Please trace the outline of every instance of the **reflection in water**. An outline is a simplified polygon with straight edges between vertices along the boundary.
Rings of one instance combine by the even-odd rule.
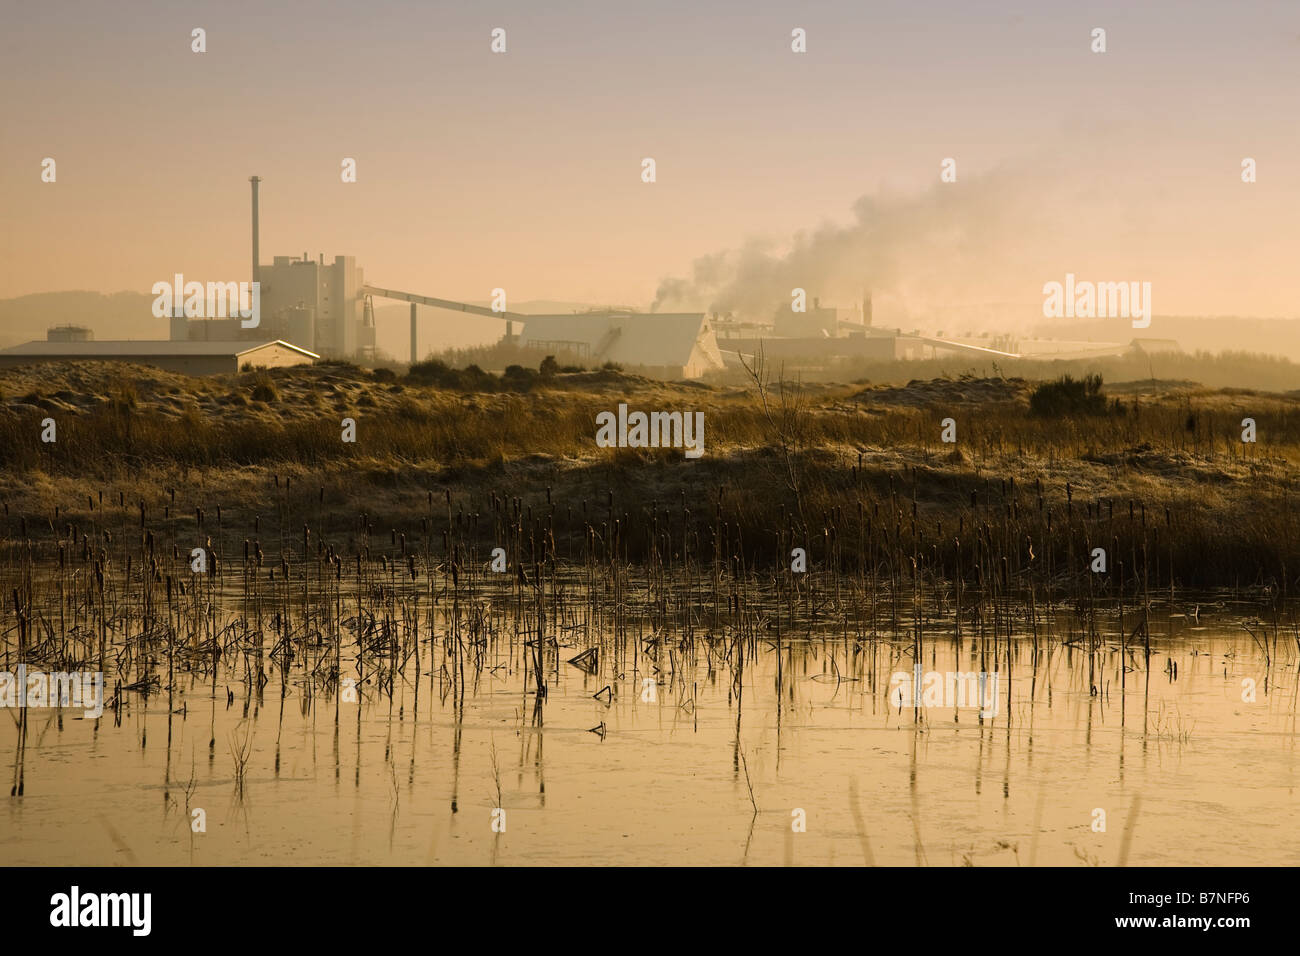
[[[1252,623],[1255,610],[1223,601],[1193,619],[1162,610],[1077,616],[1038,607],[1029,625],[1014,627],[987,614],[956,624],[951,609],[935,605],[909,622],[883,603],[864,620],[760,593],[708,594],[698,587],[655,588],[623,579],[609,603],[576,598],[580,583],[518,583],[417,593],[378,583],[359,596],[340,587],[295,603],[288,592],[255,603],[227,594],[198,616],[168,606],[168,629],[117,642],[75,632],[63,638],[65,656],[108,672],[109,707],[98,721],[70,708],[13,710],[0,724],[0,753],[13,768],[15,792],[0,811],[0,850],[10,864],[583,864],[673,864],[1092,865],[1283,864],[1295,862],[1296,642],[1285,627]]]

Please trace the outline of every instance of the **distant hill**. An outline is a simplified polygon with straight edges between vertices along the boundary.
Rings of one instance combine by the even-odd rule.
[[[47,329],[52,326],[70,324],[89,326],[97,339],[165,339],[168,335],[168,322],[152,315],[153,296],[145,293],[121,292],[108,295],[87,291],[38,293],[0,301],[0,347],[7,347],[27,341],[45,339]]]

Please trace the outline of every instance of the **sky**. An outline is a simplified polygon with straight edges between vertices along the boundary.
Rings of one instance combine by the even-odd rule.
[[[1071,273],[1101,281],[1150,280],[1156,314],[1295,316],[1300,256],[1300,5],[1293,2],[1009,2],[678,0],[442,3],[129,0],[113,4],[53,1],[4,7],[0,52],[0,297],[73,289],[143,291],[178,272],[198,281],[249,279],[249,175],[262,176],[261,255],[356,255],[370,283],[439,297],[483,302],[500,286],[512,302],[546,299],[644,307],[710,308],[757,272],[775,289],[794,279],[827,302],[848,305],[870,286],[887,314],[932,326],[954,312],[1028,314],[1041,307],[1043,284]],[[1241,182],[1242,158],[1256,159],[1257,183]],[[357,183],[340,181],[343,158],[357,160]],[[506,30],[506,53],[491,53],[491,30]],[[957,181],[940,183],[940,163],[956,160]],[[1091,52],[1093,28],[1106,29],[1106,53]],[[807,53],[791,52],[793,29],[806,30]],[[191,52],[193,28],[206,30],[206,53]],[[41,182],[43,158],[56,159],[56,182]],[[642,182],[643,158],[656,160],[656,182]]]

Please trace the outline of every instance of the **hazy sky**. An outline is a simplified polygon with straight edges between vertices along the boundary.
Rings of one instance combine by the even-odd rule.
[[[1043,284],[1072,271],[1087,279],[1152,281],[1156,313],[1296,315],[1300,251],[1300,3],[1288,2],[1003,2],[898,0],[780,3],[737,0],[450,3],[251,0],[47,3],[5,6],[0,59],[0,297],[66,289],[141,290],[177,272],[198,280],[249,279],[248,175],[262,175],[262,255],[355,254],[371,282],[437,296],[484,301],[500,285],[514,302],[542,298],[648,305],[666,277],[691,278],[697,260],[763,240],[777,259],[792,242],[870,232],[866,250],[852,238],[813,270],[808,292],[842,304],[869,283],[888,307],[915,314],[1009,303],[1035,308]],[[491,28],[506,28],[508,53],[489,52]],[[942,158],[957,159],[958,182],[939,184]],[[358,160],[358,183],[340,182],[342,158]],[[1258,183],[1241,183],[1241,159],[1258,160]],[[658,182],[641,183],[641,158],[656,158]],[[1106,28],[1108,52],[1090,52],[1092,28]],[[792,28],[807,30],[807,54],[791,53]],[[192,28],[207,30],[207,53],[190,52]],[[57,160],[57,183],[41,183],[41,160]]]

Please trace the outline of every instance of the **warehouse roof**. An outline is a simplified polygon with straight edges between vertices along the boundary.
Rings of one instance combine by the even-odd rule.
[[[706,364],[719,368],[723,363],[717,349],[715,336],[703,313],[657,313],[596,312],[570,314],[524,315],[521,345],[574,342],[587,345],[594,359],[652,366],[687,366],[697,347],[701,349]]]
[[[209,341],[121,340],[55,342],[37,340],[0,350],[0,355],[61,356],[86,358],[126,356],[238,356],[273,345],[278,345],[313,359],[321,358],[317,354],[282,340],[217,342]]]

